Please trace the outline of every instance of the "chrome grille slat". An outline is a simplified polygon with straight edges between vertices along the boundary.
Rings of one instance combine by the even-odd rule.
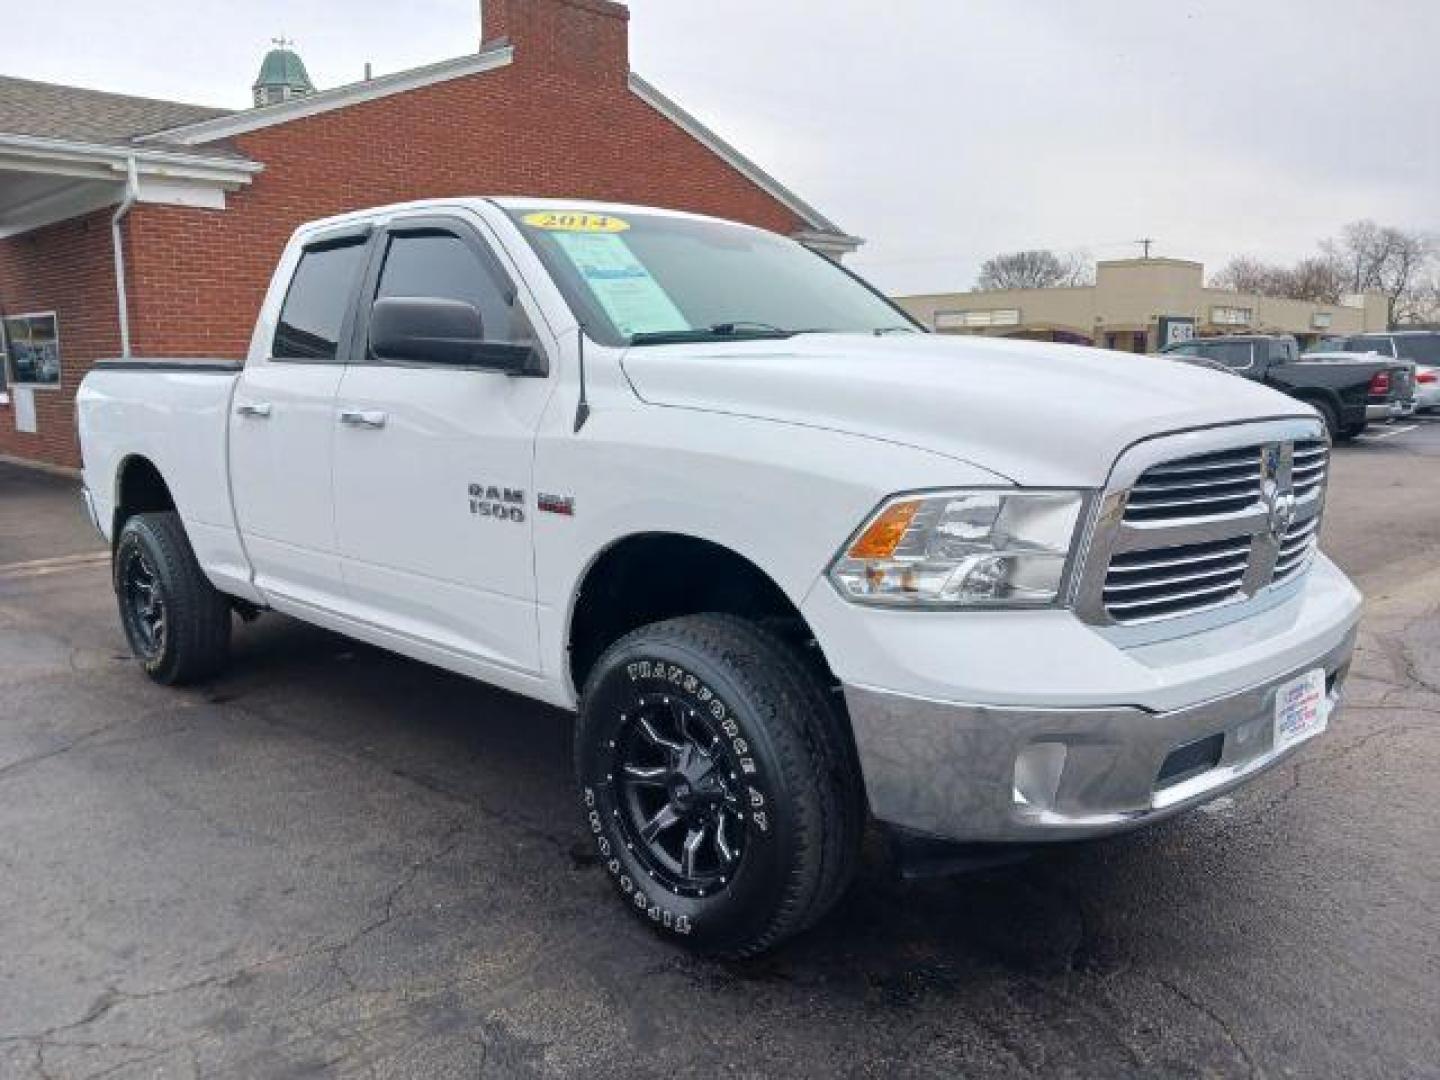
[[[1241,542],[1208,555],[1177,554],[1162,558],[1139,561],[1131,561],[1135,555],[1144,555],[1144,552],[1117,555],[1111,562],[1111,573],[1127,573],[1166,568],[1222,558],[1237,554],[1248,559],[1251,546],[1251,541],[1247,538]],[[1167,551],[1179,552],[1187,549],[1177,548],[1171,549],[1154,549],[1154,553],[1162,555]]]
[[[1247,599],[1267,587],[1295,579],[1310,566],[1318,549],[1318,534],[1330,453],[1329,443],[1296,424],[1289,435],[1151,463],[1130,474],[1130,484],[1117,490],[1114,522],[1107,539],[1103,578],[1092,583],[1089,602],[1111,622],[1127,626],[1207,611]]]
[[[1189,601],[1202,601],[1209,603],[1232,597],[1236,594],[1243,579],[1243,574],[1229,581],[1210,587],[1173,593],[1142,600],[1107,602],[1107,608],[1114,613],[1133,612],[1148,608],[1167,607]]]
[[[1213,578],[1243,577],[1248,564],[1248,559],[1239,562],[1210,569],[1197,570],[1187,574],[1178,574],[1146,580],[1137,580],[1106,584],[1104,592],[1107,599],[1115,594],[1131,594],[1147,590],[1163,590],[1170,586],[1193,583]]]

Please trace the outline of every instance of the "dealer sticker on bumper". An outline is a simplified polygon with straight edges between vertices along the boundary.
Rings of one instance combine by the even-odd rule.
[[[1323,669],[1316,669],[1280,686],[1276,692],[1273,742],[1274,751],[1279,752],[1323,732],[1328,723],[1329,705],[1327,698],[1325,673]]]

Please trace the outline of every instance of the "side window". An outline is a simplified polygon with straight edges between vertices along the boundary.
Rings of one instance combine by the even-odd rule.
[[[335,360],[346,312],[364,264],[365,243],[361,238],[345,243],[310,248],[305,251],[291,281],[281,312],[271,355],[279,359],[322,361]]]
[[[389,240],[375,298],[420,297],[462,301],[475,307],[481,316],[485,340],[498,343],[529,344],[533,338],[529,325],[501,271],[468,243],[455,234],[435,229],[426,229],[412,232],[396,232]]]
[[[1289,342],[1273,341],[1269,343],[1269,363],[1286,363],[1292,359]]]

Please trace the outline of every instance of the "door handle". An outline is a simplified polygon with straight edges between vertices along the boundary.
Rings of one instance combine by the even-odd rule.
[[[380,411],[358,410],[342,410],[339,415],[340,422],[348,426],[376,429],[383,428],[387,420],[387,413]]]
[[[257,418],[268,418],[271,414],[272,408],[271,403],[257,402],[240,404],[236,409],[236,413],[241,416]]]

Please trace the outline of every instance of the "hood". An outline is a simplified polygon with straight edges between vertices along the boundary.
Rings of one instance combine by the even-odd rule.
[[[1100,486],[1123,449],[1144,438],[1167,432],[1282,416],[1308,415],[1307,406],[1244,378],[1155,357],[1073,346],[999,339],[906,335],[822,334],[781,340],[635,347],[623,354],[622,367],[641,399],[654,404],[746,416],[837,431],[902,444],[950,456],[1028,486]]]

